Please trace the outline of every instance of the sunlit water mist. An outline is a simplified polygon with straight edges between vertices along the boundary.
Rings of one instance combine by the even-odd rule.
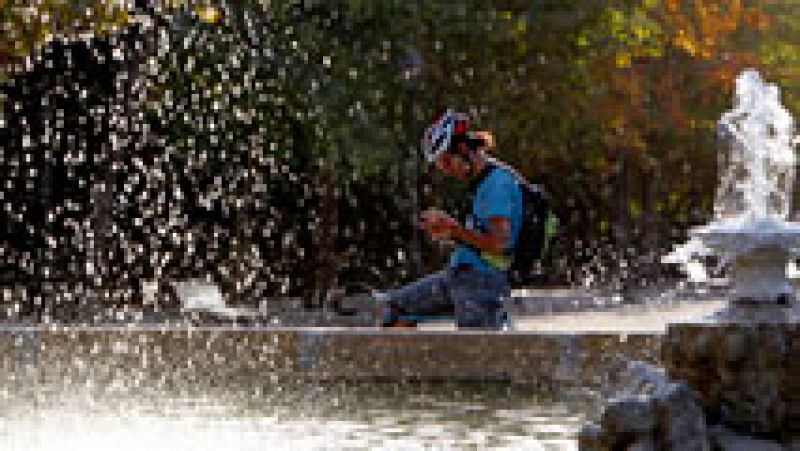
[[[129,391],[109,395],[97,388],[31,393],[25,395],[5,393],[4,407],[0,420],[0,448],[34,450],[155,450],[365,449],[462,449],[466,447],[485,447],[515,449],[576,449],[574,437],[587,412],[587,397],[562,397],[567,401],[504,385],[468,384],[371,384],[367,386],[326,385],[287,387],[268,395],[262,392],[187,394],[152,393],[146,396]]]

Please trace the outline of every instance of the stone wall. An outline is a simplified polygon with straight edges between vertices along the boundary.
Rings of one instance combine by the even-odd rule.
[[[671,326],[662,346],[662,360],[670,377],[685,381],[696,390],[709,422],[722,424],[738,432],[771,439],[786,441],[800,436],[800,323],[770,323],[754,324],[730,323],[714,325],[700,325],[684,324]]]

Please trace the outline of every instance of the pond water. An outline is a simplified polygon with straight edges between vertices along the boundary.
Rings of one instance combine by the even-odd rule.
[[[553,450],[577,449],[575,437],[583,421],[598,404],[588,394],[544,393],[540,389],[496,383],[436,383],[302,384],[291,387],[260,388],[237,393],[205,387],[202,393],[189,389],[163,391],[108,385],[101,388],[88,382],[80,387],[4,387],[0,392],[5,407],[0,414],[0,449],[31,450],[171,450],[380,449],[455,449],[474,448]]]

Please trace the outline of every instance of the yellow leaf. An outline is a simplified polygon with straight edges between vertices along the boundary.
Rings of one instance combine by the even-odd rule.
[[[694,56],[697,51],[697,48],[694,40],[687,36],[683,33],[680,33],[673,41],[675,46],[684,50],[691,55]]]
[[[527,23],[523,20],[518,20],[515,26],[515,32],[519,34],[522,34],[526,32],[527,28]]]
[[[631,63],[631,54],[628,52],[617,52],[615,63],[618,68],[626,68],[630,67]]]
[[[635,35],[639,40],[643,40],[649,38],[651,34],[650,30],[644,27],[638,27],[638,26],[633,29]]]
[[[206,7],[202,8],[198,11],[198,15],[201,20],[207,23],[213,24],[217,22],[220,17],[220,13],[218,9],[211,6]]]

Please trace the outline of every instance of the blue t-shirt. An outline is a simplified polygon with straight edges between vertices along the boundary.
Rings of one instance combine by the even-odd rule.
[[[521,188],[517,179],[508,169],[501,167],[495,167],[492,171],[478,186],[473,199],[472,208],[472,213],[465,224],[468,229],[484,233],[489,230],[489,218],[494,217],[508,218],[511,222],[511,239],[507,246],[508,249],[512,249],[516,243],[521,225],[523,204]],[[484,271],[500,271],[495,267],[488,263],[478,252],[474,247],[459,244],[452,254],[450,260],[451,267],[465,264]]]

